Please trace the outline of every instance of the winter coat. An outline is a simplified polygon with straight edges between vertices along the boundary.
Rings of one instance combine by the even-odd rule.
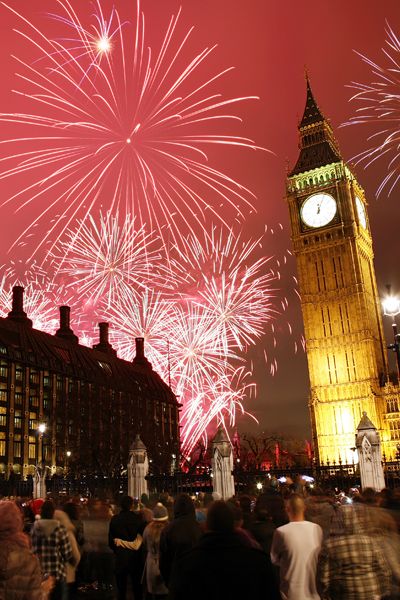
[[[37,557],[33,555],[31,551],[12,541],[2,540],[0,546],[0,600],[42,600],[41,579],[42,579],[40,565]]]
[[[170,578],[174,562],[187,551],[193,548],[201,537],[202,533],[200,525],[196,520],[194,505],[184,498],[182,502],[179,496],[175,502],[174,511],[175,518],[162,532],[160,540],[160,560],[159,565],[162,576],[167,586]]]
[[[54,513],[54,518],[58,520],[60,524],[64,526],[67,531],[68,538],[71,545],[72,551],[72,558],[66,565],[66,579],[67,583],[73,583],[76,578],[76,569],[81,557],[77,541],[75,535],[75,528],[71,521],[66,513],[60,510],[56,510]]]
[[[260,550],[244,546],[242,541],[236,532],[227,533],[207,532],[200,540],[197,546],[182,556],[175,562],[169,585],[169,600],[219,600],[223,599],[236,600],[271,600],[277,598],[274,591],[273,578],[270,564],[265,554]]]
[[[166,595],[168,591],[159,569],[160,540],[157,535],[156,529],[159,524],[150,523],[145,529],[143,536],[143,543],[146,550],[145,577],[146,588],[148,593],[156,595]]]
[[[34,553],[38,556],[43,574],[47,573],[55,577],[56,581],[66,581],[66,564],[73,560],[71,546],[66,529],[57,519],[40,519],[35,522],[32,531],[32,546]]]
[[[118,538],[127,541],[134,541],[138,534],[143,534],[144,526],[145,525],[140,515],[131,511],[123,510],[120,513],[112,517],[109,527],[109,546],[115,552],[116,567],[128,567],[136,563],[141,563],[143,555],[141,551],[136,551],[122,547],[117,547],[114,543],[114,539]]]

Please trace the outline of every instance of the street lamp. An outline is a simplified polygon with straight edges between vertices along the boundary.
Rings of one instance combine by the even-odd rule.
[[[44,466],[45,461],[44,442],[44,435],[46,431],[47,427],[45,423],[40,423],[38,426],[38,430],[41,435],[42,449],[42,462]]]
[[[392,324],[393,336],[394,342],[388,345],[387,348],[393,350],[396,354],[396,359],[398,380],[400,381],[400,335],[397,329],[397,324],[395,318],[400,312],[400,299],[390,293],[390,286],[387,286],[388,290],[388,294],[382,302],[383,307],[385,316],[390,316],[392,319]]]

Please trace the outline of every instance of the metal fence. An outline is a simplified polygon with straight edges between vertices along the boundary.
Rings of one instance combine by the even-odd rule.
[[[360,486],[360,478],[358,465],[354,464],[314,464],[307,467],[294,465],[274,466],[269,469],[247,469],[237,468],[233,471],[236,493],[258,494],[278,481],[283,482],[285,478],[296,484],[300,476],[307,476],[314,479],[311,485],[317,486],[325,490],[337,488],[346,492],[352,487]],[[73,496],[107,498],[111,499],[127,493],[128,484],[127,476],[109,477],[102,475],[86,475],[79,478],[54,476],[46,479],[47,494],[69,497]],[[183,492],[191,494],[202,492],[209,493],[213,491],[211,468],[202,468],[200,472],[185,473],[179,470],[173,474],[151,474],[147,477],[150,494],[159,494],[166,491],[173,496]],[[30,476],[26,480],[14,475],[8,479],[0,476],[0,496],[12,496],[31,497],[33,492],[33,480]],[[393,489],[400,488],[400,461],[384,461],[383,465],[386,487]]]

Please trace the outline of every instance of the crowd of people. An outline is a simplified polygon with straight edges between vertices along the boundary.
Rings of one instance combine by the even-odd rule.
[[[393,491],[353,490],[352,496],[332,495],[300,487],[296,490],[287,488],[280,491],[272,488],[254,498],[245,494],[223,502],[216,494],[179,495],[174,499],[165,493],[151,499],[145,496],[139,500],[126,496],[120,497],[119,506],[95,499],[72,498],[59,504],[53,499],[34,500],[10,499],[0,500],[0,600],[72,600],[88,598],[128,600],[276,600],[400,600],[400,496]]]

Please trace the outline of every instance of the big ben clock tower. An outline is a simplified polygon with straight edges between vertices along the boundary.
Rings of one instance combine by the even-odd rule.
[[[390,402],[394,412],[398,411],[395,388],[388,382],[388,370],[378,294],[373,262],[372,238],[367,213],[367,203],[364,192],[351,170],[343,160],[331,127],[319,109],[307,79],[307,98],[304,114],[299,125],[300,151],[298,159],[287,179],[287,200],[289,206],[293,245],[296,258],[305,334],[310,383],[310,398],[309,403],[315,450],[320,461],[352,462],[355,431],[364,410],[380,432],[384,450],[392,454],[395,439],[391,442],[388,409]]]

